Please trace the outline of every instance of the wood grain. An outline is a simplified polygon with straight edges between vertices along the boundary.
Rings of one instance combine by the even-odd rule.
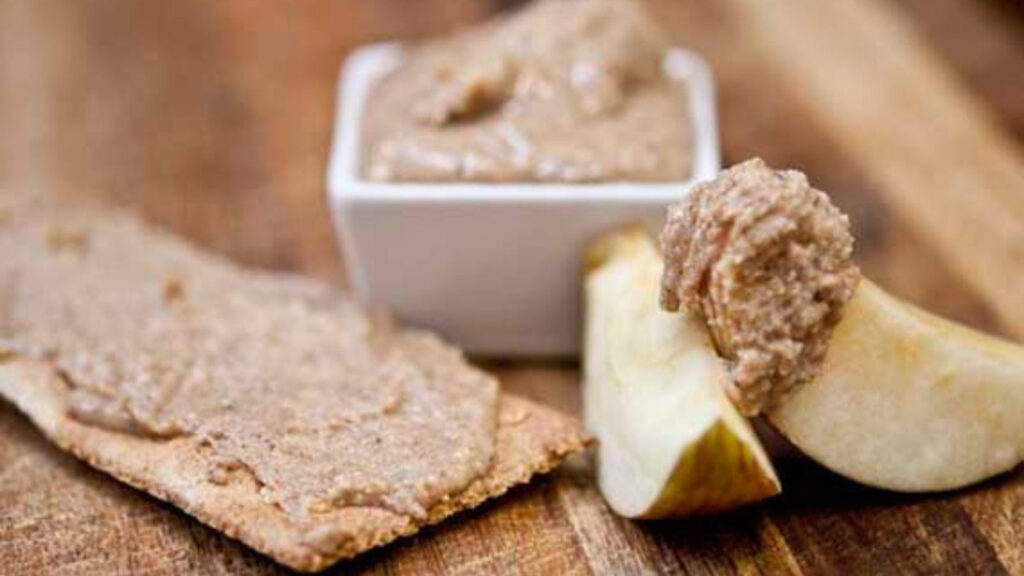
[[[983,295],[1017,336],[1024,335],[1024,211],[1024,163],[1018,143],[997,124],[990,111],[955,79],[950,69],[919,40],[911,24],[895,6],[857,0],[838,0],[827,5],[799,0],[768,3],[742,3],[749,17],[741,32],[769,54],[774,64],[830,132],[851,161],[876,176],[886,201],[908,218],[962,279]]]
[[[365,0],[285,2],[242,0],[141,3],[124,0],[5,0],[0,5],[0,189],[132,206],[157,223],[247,264],[297,270],[342,285],[344,278],[326,212],[323,187],[336,68],[347,51],[363,42],[444,32],[516,2],[472,0]],[[778,0],[650,0],[649,5],[680,44],[693,46],[710,58],[718,84],[724,154],[731,163],[757,154],[774,164],[801,167],[854,218],[858,257],[870,276],[907,298],[970,324],[1020,338],[1024,333],[1024,221],[1020,147],[1024,133],[1024,11],[1013,1]],[[732,514],[680,522],[632,523],[611,515],[593,486],[590,461],[578,458],[547,479],[406,541],[338,567],[337,573],[380,574],[557,574],[1024,573],[1024,472],[1017,471],[975,489],[933,496],[901,496],[860,488],[794,456],[779,466],[786,494],[768,503]],[[51,447],[9,405],[0,407],[0,572],[7,574],[278,574],[282,569],[170,508],[110,480]],[[571,412],[579,411],[578,374],[575,364],[488,363],[511,390]]]

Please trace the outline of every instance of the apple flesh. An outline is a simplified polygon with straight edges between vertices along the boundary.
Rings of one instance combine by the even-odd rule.
[[[599,242],[591,251],[585,281],[584,387],[583,394],[585,423],[600,442],[597,458],[599,487],[614,511],[629,518],[660,518],[721,511],[772,496],[780,491],[779,481],[753,430],[725,396],[726,368],[712,346],[706,327],[696,319],[660,310],[658,298],[662,261],[650,238],[641,231],[614,234]]]
[[[906,492],[935,491],[959,488],[1013,468],[1024,460],[1024,348],[939,318],[885,293],[882,289],[864,279],[849,303],[832,337],[820,375],[783,400],[778,408],[766,414],[769,422],[804,453],[835,472],[867,485]]]

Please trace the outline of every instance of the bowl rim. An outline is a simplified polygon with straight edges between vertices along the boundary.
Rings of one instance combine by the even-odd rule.
[[[664,182],[553,183],[533,182],[372,182],[362,179],[359,170],[362,119],[366,99],[373,81],[396,66],[402,57],[403,46],[396,42],[383,42],[362,46],[351,53],[342,64],[336,90],[336,109],[327,175],[328,196],[333,203],[368,201],[386,203],[414,201],[432,203],[587,203],[592,202],[634,204],[642,203],[663,204],[678,199],[681,193],[697,182],[714,178],[720,169],[720,152],[714,86],[709,66],[698,53],[684,48],[671,48],[665,53],[664,66],[667,73],[687,88],[687,103],[694,128],[694,156],[692,176],[688,180]]]

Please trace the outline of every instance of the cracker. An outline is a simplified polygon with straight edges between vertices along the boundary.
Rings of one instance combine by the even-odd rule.
[[[417,532],[421,527],[439,522],[458,511],[475,507],[486,500],[502,495],[512,486],[528,482],[532,476],[552,470],[565,456],[584,447],[590,441],[574,419],[510,394],[502,395],[495,460],[489,473],[473,482],[466,490],[432,508],[425,519],[419,520],[381,509],[353,507],[342,511],[323,525],[321,542],[312,543],[278,508],[260,499],[256,484],[217,485],[204,480],[207,464],[197,457],[194,438],[155,441],[83,425],[65,415],[64,400],[67,388],[61,376],[48,363],[10,358],[0,365],[0,393],[31,419],[42,432],[59,447],[125,483],[179,507],[202,522],[296,570],[317,572],[337,561]]]
[[[308,520],[301,525],[263,494],[256,475],[244,474],[230,482],[219,483],[208,480],[212,455],[201,438],[190,434],[165,437],[129,434],[83,423],[69,416],[68,398],[74,383],[48,359],[0,352],[0,395],[14,403],[54,444],[121,481],[176,506],[206,524],[292,568],[304,571],[315,571],[438,522],[459,511],[473,507],[555,467],[565,456],[591,442],[575,419],[509,394],[501,394],[494,452],[489,469],[463,489],[433,504],[424,515],[410,515],[387,508],[352,505],[334,508],[316,517],[312,531]]]

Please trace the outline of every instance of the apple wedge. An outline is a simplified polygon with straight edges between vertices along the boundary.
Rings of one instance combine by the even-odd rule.
[[[1024,348],[935,317],[893,297],[863,278],[853,259],[853,239],[848,218],[798,170],[775,170],[757,158],[730,167],[713,180],[698,184],[670,208],[660,239],[665,261],[661,291],[663,308],[685,312],[678,321],[689,326],[692,315],[701,319],[728,371],[727,394],[746,416],[762,415],[798,448],[828,468],[861,483],[887,489],[912,492],[955,489],[1007,470],[1024,461]]]
[[[835,472],[867,485],[899,491],[936,491],[958,488],[1010,469],[1024,461],[1024,348],[931,315],[894,297],[863,279],[834,332],[819,376],[787,397],[777,408],[767,413],[768,421],[804,453]]]
[[[583,401],[586,425],[600,442],[597,459],[599,485],[608,503],[618,513],[629,518],[660,518],[721,511],[772,496],[780,491],[778,479],[752,428],[728,400],[724,391],[727,375],[723,361],[718,358],[703,324],[684,315],[664,312],[659,307],[659,279],[662,272],[662,261],[650,238],[641,230],[613,234],[598,242],[589,253],[585,283],[586,315]]]

